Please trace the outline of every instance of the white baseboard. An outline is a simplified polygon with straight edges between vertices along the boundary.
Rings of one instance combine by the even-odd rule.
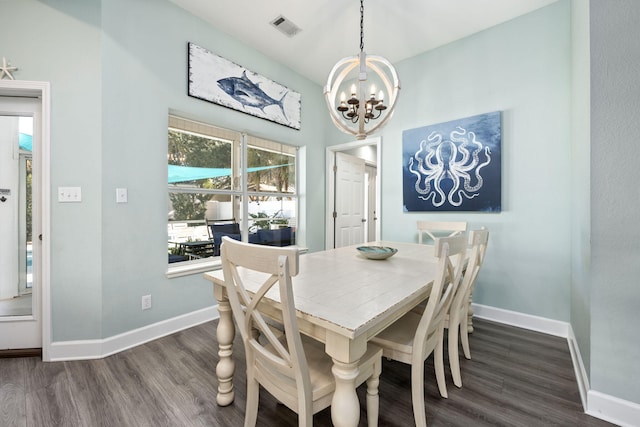
[[[216,305],[149,325],[117,335],[103,339],[53,342],[50,347],[47,361],[61,361],[78,360],[99,359],[139,345],[206,322],[219,317],[218,310]]]
[[[589,381],[579,347],[571,325],[569,323],[569,335],[567,338],[569,348],[573,366],[577,381],[582,404],[586,412],[588,405],[587,395],[590,388]]]
[[[472,304],[474,316],[485,319],[526,329],[566,338],[568,337],[569,325],[567,322],[558,321],[545,318],[493,307],[477,304]]]
[[[571,326],[569,323],[549,319],[478,304],[472,304],[474,316],[480,318],[552,335],[562,337],[567,339],[582,402],[586,414],[615,424],[624,427],[640,427],[640,405],[590,389],[589,381],[581,354]]]
[[[636,427],[640,426],[640,405],[621,399],[595,391],[588,391],[588,409],[585,413],[623,427]]]

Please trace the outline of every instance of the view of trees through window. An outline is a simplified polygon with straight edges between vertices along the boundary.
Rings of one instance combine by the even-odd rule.
[[[295,244],[297,201],[296,176],[296,148],[282,144],[170,116],[170,124],[168,132],[168,182],[169,188],[168,235],[169,262],[182,262],[219,255],[220,240],[223,235],[252,243],[282,246]],[[242,164],[245,157],[247,166],[243,169]]]

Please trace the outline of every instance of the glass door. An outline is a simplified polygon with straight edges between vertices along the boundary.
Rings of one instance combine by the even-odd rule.
[[[38,148],[37,124],[34,119],[38,114],[40,103],[38,99],[23,97],[0,97],[0,304],[0,350],[40,348],[42,344],[39,293],[37,275],[39,247],[34,241],[33,192],[36,172],[33,154]]]
[[[0,116],[0,125],[2,129],[2,136],[0,140],[0,207],[0,234],[4,236],[0,245],[0,316],[29,316],[33,314],[32,305],[33,278],[32,271],[32,219],[31,214],[32,198],[31,194],[33,121],[32,117]]]

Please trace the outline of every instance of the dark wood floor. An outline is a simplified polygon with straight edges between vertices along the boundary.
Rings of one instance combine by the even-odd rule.
[[[44,363],[38,358],[0,358],[0,426],[118,426],[242,426],[245,405],[244,356],[240,341],[236,340],[236,400],[230,407],[218,407],[215,402],[216,388],[215,365],[218,359],[215,338],[216,322],[210,322],[100,360]],[[431,358],[425,376],[427,418],[430,426],[605,426],[612,425],[583,413],[567,343],[564,339],[481,320],[475,320],[475,331],[471,337],[472,360],[461,359],[463,387],[457,390],[447,373],[449,399],[439,398]],[[413,422],[410,389],[410,369],[407,365],[385,360],[380,385],[380,426],[412,426]],[[258,426],[297,426],[297,416],[266,393],[261,392]],[[330,408],[316,415],[314,421],[316,426],[330,426]],[[358,390],[362,409],[360,426],[366,426],[363,387]]]

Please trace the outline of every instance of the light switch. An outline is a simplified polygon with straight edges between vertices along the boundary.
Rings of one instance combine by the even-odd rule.
[[[58,201],[63,203],[76,202],[82,202],[81,191],[81,187],[58,187]]]
[[[128,196],[127,189],[125,188],[117,188],[116,191],[116,202],[119,203],[127,203],[128,201]]]

